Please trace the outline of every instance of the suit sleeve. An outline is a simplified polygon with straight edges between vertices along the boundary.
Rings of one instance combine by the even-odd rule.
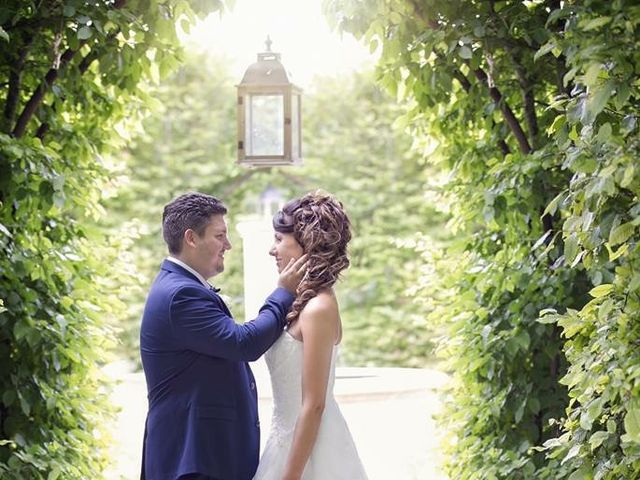
[[[295,297],[285,289],[277,288],[267,299],[254,320],[239,325],[224,311],[219,303],[203,288],[189,286],[181,288],[174,294],[171,304],[171,323],[175,340],[185,348],[203,354],[239,361],[255,361],[272,345],[282,332],[285,324],[285,317]]]

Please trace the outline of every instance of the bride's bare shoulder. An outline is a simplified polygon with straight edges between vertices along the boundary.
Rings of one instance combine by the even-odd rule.
[[[306,312],[313,313],[323,312],[327,313],[333,310],[338,310],[338,303],[335,296],[332,292],[326,291],[322,291],[316,295],[316,296],[309,300],[302,310],[302,312]]]
[[[321,291],[314,297],[310,299],[301,311],[300,317],[315,318],[321,317],[323,318],[328,317],[330,318],[338,314],[338,304],[334,294],[330,291]]]
[[[327,343],[335,344],[339,343],[341,336],[341,324],[339,310],[337,301],[332,291],[323,291],[309,301],[302,310],[299,317],[303,340],[306,336],[326,339]]]

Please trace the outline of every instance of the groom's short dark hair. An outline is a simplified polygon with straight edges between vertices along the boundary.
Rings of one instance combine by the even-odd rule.
[[[168,248],[170,254],[179,254],[182,249],[182,243],[185,231],[189,229],[194,231],[201,236],[208,225],[212,215],[223,215],[227,213],[227,209],[221,201],[215,197],[206,194],[195,192],[191,192],[181,195],[173,200],[164,207],[162,220],[163,230],[163,236]]]

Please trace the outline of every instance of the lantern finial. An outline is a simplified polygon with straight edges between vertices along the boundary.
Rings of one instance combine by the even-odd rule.
[[[268,34],[265,42],[266,48],[266,52],[271,52],[271,48],[272,42],[269,35]]]

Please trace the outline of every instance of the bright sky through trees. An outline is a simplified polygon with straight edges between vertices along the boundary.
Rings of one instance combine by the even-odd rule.
[[[290,73],[293,82],[307,90],[314,75],[326,75],[330,76],[347,71],[357,70],[374,63],[374,56],[352,36],[331,31],[321,11],[321,0],[238,0],[233,10],[221,15],[214,13],[192,30],[188,38],[197,45],[213,53],[226,56],[229,60],[229,70],[239,82],[247,66],[256,61],[256,54],[265,50],[265,40],[268,34],[273,42],[272,51],[282,53],[282,62]]]

